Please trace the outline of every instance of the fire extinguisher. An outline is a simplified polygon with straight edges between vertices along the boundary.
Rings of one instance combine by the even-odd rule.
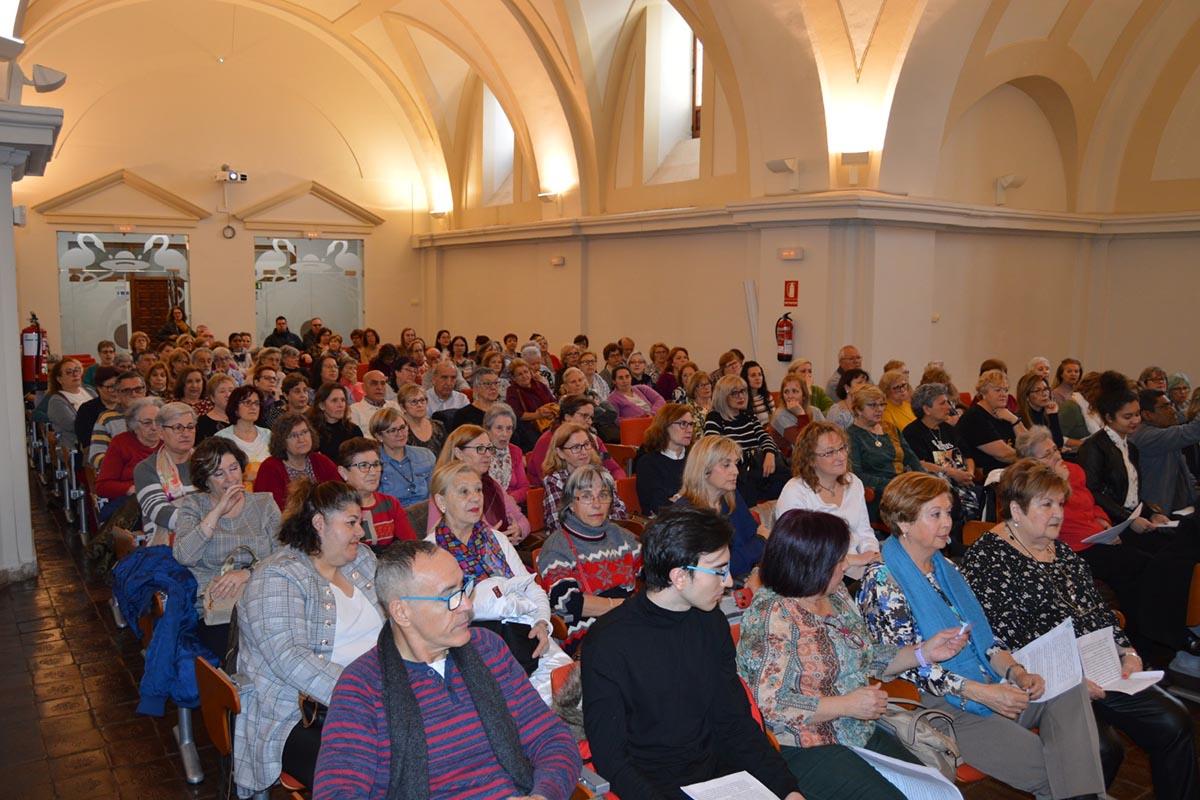
[[[778,318],[775,327],[775,332],[777,343],[777,359],[782,362],[791,362],[794,354],[794,324],[788,312]]]
[[[30,314],[30,324],[21,331],[22,351],[22,374],[23,390],[27,393],[37,391],[43,391],[47,388],[48,378],[47,364],[49,351],[45,331],[41,328],[36,314]]]

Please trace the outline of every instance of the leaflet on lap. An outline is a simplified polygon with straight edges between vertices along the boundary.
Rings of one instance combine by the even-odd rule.
[[[742,771],[711,780],[682,787],[682,791],[694,800],[778,800],[777,796],[748,772]]]
[[[1129,678],[1123,678],[1120,657],[1113,635],[1113,628],[1109,626],[1079,637],[1076,643],[1084,674],[1089,679],[1107,691],[1113,691],[1128,694],[1135,694],[1161,681],[1164,676],[1163,671],[1147,671],[1132,673]]]
[[[1075,645],[1075,636],[1072,619],[1068,618],[1057,626],[1013,653],[1013,657],[1029,672],[1041,676],[1045,682],[1045,692],[1036,702],[1048,701],[1079,684],[1084,679],[1078,651]]]
[[[865,760],[888,781],[898,789],[907,800],[962,800],[962,795],[955,785],[934,768],[895,759],[885,755],[859,747],[850,747],[853,751]]]
[[[1110,544],[1114,543],[1134,519],[1138,519],[1143,505],[1139,503],[1137,507],[1132,511],[1125,521],[1108,529],[1095,534],[1084,539],[1082,543],[1091,544]]]

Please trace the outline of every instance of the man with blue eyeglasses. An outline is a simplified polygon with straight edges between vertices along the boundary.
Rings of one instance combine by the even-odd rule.
[[[454,556],[429,541],[396,541],[378,557],[376,571],[377,598],[387,618],[376,645],[342,671],[330,701],[314,778],[313,800],[408,798],[494,800],[568,800],[581,771],[576,743],[564,724],[547,708],[500,637],[486,629],[471,627],[473,580],[464,576]]]
[[[643,800],[679,800],[686,797],[680,787],[745,770],[784,800],[802,800],[794,777],[753,717],[735,666],[735,651],[728,623],[717,608],[725,590],[732,585],[729,569],[732,528],[726,519],[711,511],[687,506],[670,506],[656,517],[642,536],[644,589],[593,624],[581,654],[585,728],[597,772],[611,783],[612,791],[622,797]]]

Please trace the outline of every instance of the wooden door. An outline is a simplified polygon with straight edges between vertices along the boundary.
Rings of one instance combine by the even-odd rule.
[[[172,306],[182,302],[183,292],[183,281],[177,278],[130,275],[130,314],[132,330],[146,332],[153,339],[166,320],[168,312]]]

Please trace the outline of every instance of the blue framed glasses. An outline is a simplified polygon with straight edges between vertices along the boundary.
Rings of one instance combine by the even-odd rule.
[[[461,607],[464,599],[472,593],[475,583],[474,577],[469,577],[465,579],[462,588],[448,595],[442,596],[401,596],[396,599],[412,601],[431,601],[444,602],[449,611],[455,611]]]
[[[685,567],[685,569],[696,572],[700,572],[712,575],[719,577],[723,581],[730,576],[730,570],[728,566],[720,570],[696,565],[690,565]]]

